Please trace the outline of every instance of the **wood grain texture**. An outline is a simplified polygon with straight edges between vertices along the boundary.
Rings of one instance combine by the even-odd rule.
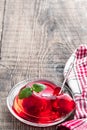
[[[3,34],[4,22],[5,10],[6,1],[5,0],[1,0],[0,3],[0,59],[1,57],[1,50],[2,44]]]
[[[11,115],[8,110],[6,106],[6,97],[9,91],[13,86],[13,85],[22,80],[29,78],[30,80],[42,78],[54,81],[55,82],[62,82],[63,80],[63,70],[66,62],[74,50],[81,44],[87,44],[87,1],[85,0],[79,1],[81,0],[66,0],[68,1],[62,0],[25,0],[9,0],[3,1],[5,0],[0,0],[0,41],[1,57],[0,64],[2,64],[8,67],[9,67],[10,71],[3,66],[1,66],[0,71],[0,85],[1,83],[0,90],[1,100],[0,100],[2,103],[0,109],[0,130],[43,130],[53,130],[57,127],[56,126],[45,128],[39,128],[28,126],[20,122]],[[11,73],[12,77],[9,77]]]

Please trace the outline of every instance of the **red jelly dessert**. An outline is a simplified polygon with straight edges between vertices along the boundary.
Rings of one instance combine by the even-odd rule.
[[[51,82],[47,81],[44,81],[40,80],[42,81],[37,81],[28,83],[26,86],[22,86],[24,87],[22,88],[31,86],[30,87],[35,83],[39,83],[44,85],[47,87],[44,90],[38,93],[37,92],[33,92],[31,96],[21,99],[19,99],[18,95],[15,97],[13,105],[13,109],[16,113],[18,116],[22,117],[22,118],[35,123],[48,123],[53,122],[57,120],[61,120],[60,119],[65,117],[68,114],[74,110],[75,106],[75,104],[73,100],[68,94],[64,93],[63,93],[59,95],[58,94],[60,90],[60,87],[59,87]]]

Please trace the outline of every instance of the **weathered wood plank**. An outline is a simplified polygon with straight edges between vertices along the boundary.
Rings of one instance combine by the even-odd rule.
[[[79,0],[70,0],[66,2],[67,1],[61,0],[26,0],[6,0],[6,4],[4,10],[1,6],[5,4],[1,1],[0,2],[0,7],[2,11],[0,12],[6,11],[4,13],[4,18],[1,12],[1,15],[0,23],[4,24],[4,28],[2,30],[2,26],[0,26],[1,32],[0,30],[2,36],[3,33],[3,37],[1,36],[1,45],[2,43],[1,50],[1,63],[9,67],[11,71],[12,75],[12,77],[11,82],[8,77],[8,79],[4,77],[2,78],[1,83],[3,85],[0,89],[0,93],[2,96],[1,100],[3,101],[2,107],[0,107],[1,114],[0,119],[0,123],[1,129],[8,130],[26,130],[42,130],[42,128],[37,128],[28,126],[20,122],[13,117],[9,112],[6,107],[6,103],[5,103],[7,92],[16,83],[27,78],[32,79],[43,78],[54,81],[55,82],[61,82],[63,79],[63,71],[65,64],[67,60],[71,54],[76,48],[78,45],[82,44],[86,44],[87,38],[87,26],[86,28],[87,19],[86,15],[87,9],[87,4],[86,0],[81,1]],[[7,74],[8,76],[8,71],[4,69],[0,69],[0,71],[3,75]],[[55,126],[53,127],[43,128],[43,130],[54,130]],[[4,70],[6,71],[1,71]]]
[[[5,10],[6,1],[4,0],[0,0],[0,58],[1,56],[1,50],[2,42],[3,34],[4,22]]]

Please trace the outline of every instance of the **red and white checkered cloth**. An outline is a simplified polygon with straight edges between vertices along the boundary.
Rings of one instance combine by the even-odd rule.
[[[74,94],[76,105],[76,110],[75,115],[73,120],[67,121],[63,123],[59,126],[58,126],[57,130],[87,130],[87,45],[79,45],[81,46],[77,49],[76,50],[71,56],[67,62],[64,70],[64,75],[66,78],[66,74],[69,69],[70,69],[71,63],[73,63],[73,67],[68,77],[68,78],[67,82],[69,86],[72,90]]]

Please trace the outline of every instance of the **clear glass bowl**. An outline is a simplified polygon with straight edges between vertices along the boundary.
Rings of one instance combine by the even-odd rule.
[[[66,120],[66,119],[70,117],[70,115],[74,112],[75,108],[65,116],[57,119],[51,122],[47,123],[42,123],[29,121],[25,119],[21,118],[23,117],[18,116],[17,112],[16,114],[15,111],[12,109],[15,96],[17,95],[21,88],[23,88],[23,86],[27,85],[30,81],[31,80],[26,80],[21,82],[20,82],[13,87],[10,91],[7,98],[7,106],[12,115],[18,119],[20,121],[28,125],[30,125],[40,127],[46,127],[55,125],[61,123]],[[72,92],[69,87],[65,85],[64,89],[64,93],[68,93],[71,97],[74,101],[74,97]],[[41,81],[45,81],[49,82],[53,84],[54,83],[47,80],[38,80],[33,82]],[[61,86],[59,83],[58,86]],[[34,117],[37,118],[39,117]]]

